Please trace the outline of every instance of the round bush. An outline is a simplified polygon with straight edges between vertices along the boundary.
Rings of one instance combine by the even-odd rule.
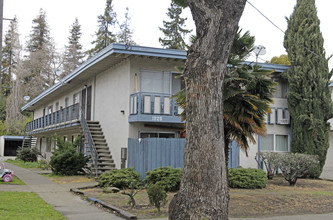
[[[261,188],[265,188],[267,184],[267,175],[263,170],[259,169],[248,168],[248,169],[243,168],[239,168],[235,169],[236,168],[230,168],[229,171],[229,186],[232,188],[241,188],[250,189]]]
[[[154,184],[159,183],[163,186],[164,190],[168,192],[174,192],[179,190],[182,177],[182,170],[181,168],[161,167],[162,168],[157,168],[153,170],[146,173],[146,177],[144,180],[145,183],[148,187]]]
[[[98,179],[98,185],[101,187],[106,187],[111,186],[116,187],[121,189],[126,188],[130,188],[134,183],[134,188],[138,187],[138,186],[140,182],[140,176],[138,172],[134,171],[133,172],[133,168],[126,168],[124,169],[116,170],[111,170],[100,175]]]
[[[33,162],[37,161],[37,157],[39,154],[39,152],[37,148],[23,147],[19,147],[16,153],[17,153],[17,159],[23,160],[25,162]]]
[[[77,152],[76,148],[72,146],[64,146],[54,151],[51,157],[50,164],[51,167],[53,172],[57,174],[64,175],[75,175],[83,169],[86,165],[89,159],[79,152]]]

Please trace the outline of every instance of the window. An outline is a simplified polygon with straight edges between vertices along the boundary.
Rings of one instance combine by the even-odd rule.
[[[139,134],[139,138],[175,138],[175,133],[171,132],[140,132]]]
[[[58,111],[59,109],[59,102],[57,102],[55,107],[55,111]]]
[[[276,148],[275,150],[278,151],[287,152],[288,150],[288,136],[286,135],[277,135],[275,136],[276,140],[276,144],[275,142]]]
[[[278,83],[278,84],[276,88],[277,89],[275,93],[274,94],[274,98],[287,98],[287,95],[289,90],[288,85],[288,81],[285,79],[279,78],[275,78],[274,81]]]
[[[73,95],[73,104],[75,104],[79,103],[79,93],[77,93]]]
[[[51,152],[51,138],[46,138],[46,152]]]
[[[170,76],[171,74],[167,72],[160,72],[146,71],[141,73],[141,92],[159,93],[170,94],[170,87],[171,81]]]
[[[274,151],[274,135],[272,134],[268,134],[264,136],[261,136],[260,139],[260,151]]]
[[[69,98],[67,96],[65,99],[65,107],[66,109],[69,105]]]
[[[266,134],[265,136],[260,136],[260,140],[259,145],[260,152],[289,152],[289,139],[288,135],[267,134]]]
[[[52,105],[48,107],[48,114],[52,114],[53,110],[53,106]]]

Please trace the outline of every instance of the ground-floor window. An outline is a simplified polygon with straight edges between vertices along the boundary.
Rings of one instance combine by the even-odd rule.
[[[289,152],[289,136],[287,135],[269,134],[265,134],[267,135],[261,136],[259,138],[259,151],[262,152]]]
[[[176,133],[174,132],[139,132],[139,138],[174,138],[176,137]]]
[[[51,152],[51,148],[52,138],[48,137],[47,139],[46,137],[46,152]]]

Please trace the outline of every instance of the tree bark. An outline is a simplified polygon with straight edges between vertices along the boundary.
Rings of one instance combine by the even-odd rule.
[[[188,58],[185,67],[184,76],[187,94],[186,109],[187,118],[186,127],[187,132],[184,156],[184,166],[182,183],[180,190],[171,201],[169,209],[169,219],[185,220],[190,219],[228,219],[228,207],[229,195],[227,177],[227,172],[224,137],[223,114],[223,84],[224,76],[227,70],[227,62],[230,50],[238,27],[238,23],[245,6],[246,0],[189,0],[188,2],[196,25],[197,35],[197,39],[188,52]]]

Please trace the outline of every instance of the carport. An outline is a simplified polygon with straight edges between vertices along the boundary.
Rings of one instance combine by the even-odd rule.
[[[0,156],[16,156],[16,152],[19,146],[20,147],[21,147],[23,142],[23,136],[1,136],[0,139]]]

